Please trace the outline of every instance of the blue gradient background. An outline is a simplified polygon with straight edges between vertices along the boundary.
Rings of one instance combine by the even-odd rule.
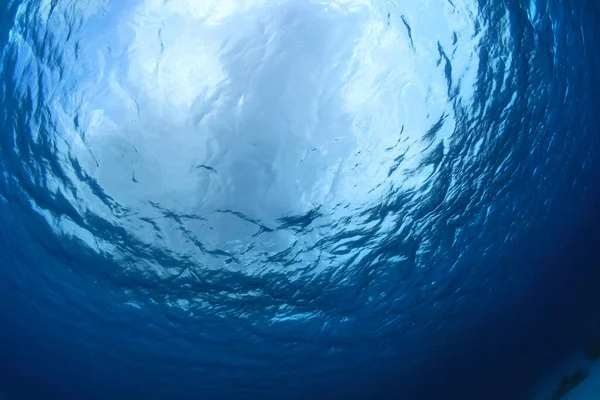
[[[105,399],[412,398],[525,399],[539,378],[598,331],[597,207],[600,146],[598,102],[600,51],[599,7],[593,1],[482,1],[285,0],[277,2],[228,0],[32,1],[10,1],[0,12],[2,100],[0,155],[0,382],[18,398]]]

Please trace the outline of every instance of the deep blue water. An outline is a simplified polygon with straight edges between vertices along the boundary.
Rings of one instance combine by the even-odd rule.
[[[126,0],[12,0],[0,9],[1,76],[0,171],[0,384],[16,398],[99,399],[525,399],[538,378],[599,330],[598,210],[600,165],[600,7],[595,1],[373,0]]]

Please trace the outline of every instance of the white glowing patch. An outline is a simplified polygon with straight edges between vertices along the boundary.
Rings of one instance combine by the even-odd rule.
[[[61,139],[57,141],[57,150],[74,158],[89,179],[82,183],[69,164],[66,168],[77,188],[76,206],[123,228],[140,241],[174,254],[190,256],[199,267],[263,273],[279,268],[268,257],[289,250],[299,268],[310,264],[316,272],[338,267],[352,260],[348,254],[328,258],[307,250],[324,237],[361,225],[360,210],[383,201],[390,192],[418,191],[418,196],[428,196],[427,183],[436,176],[435,166],[425,161],[440,146],[446,155],[456,122],[451,97],[460,80],[460,96],[471,97],[476,75],[477,56],[474,43],[456,45],[452,40],[473,41],[472,1],[455,1],[453,7],[443,0],[406,4],[360,0],[267,1],[263,0],[145,0],[117,9],[117,3],[82,12],[87,18],[102,9],[110,19],[97,18],[95,28],[83,29],[79,47],[73,49],[62,81],[39,59],[36,66],[47,78],[46,90]],[[321,215],[314,228],[301,233],[276,229],[282,217],[304,214],[319,207]],[[33,55],[25,42],[19,44],[20,66],[24,69]],[[99,199],[97,187],[118,206],[118,212]],[[349,222],[335,230],[326,224],[348,217]],[[446,56],[452,62],[451,83],[446,79]],[[152,263],[151,269],[161,276],[170,274]],[[97,237],[96,249],[111,247]],[[388,221],[382,231],[396,224]],[[219,256],[205,252],[219,249]]]

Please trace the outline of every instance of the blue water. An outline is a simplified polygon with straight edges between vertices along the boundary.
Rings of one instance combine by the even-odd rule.
[[[0,119],[0,381],[13,398],[99,399],[521,399],[551,364],[557,363],[598,327],[595,256],[600,155],[600,41],[600,6],[587,0],[420,0],[247,0],[10,0],[0,10],[2,112]]]

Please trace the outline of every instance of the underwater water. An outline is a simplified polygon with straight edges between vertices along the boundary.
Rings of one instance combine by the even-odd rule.
[[[594,325],[583,305],[595,300],[589,256],[582,243],[582,222],[591,233],[599,180],[600,7],[594,1],[578,0],[301,0],[9,0],[0,11],[1,84],[0,149],[0,380],[15,397],[75,399],[344,399],[357,398],[518,399]]]

